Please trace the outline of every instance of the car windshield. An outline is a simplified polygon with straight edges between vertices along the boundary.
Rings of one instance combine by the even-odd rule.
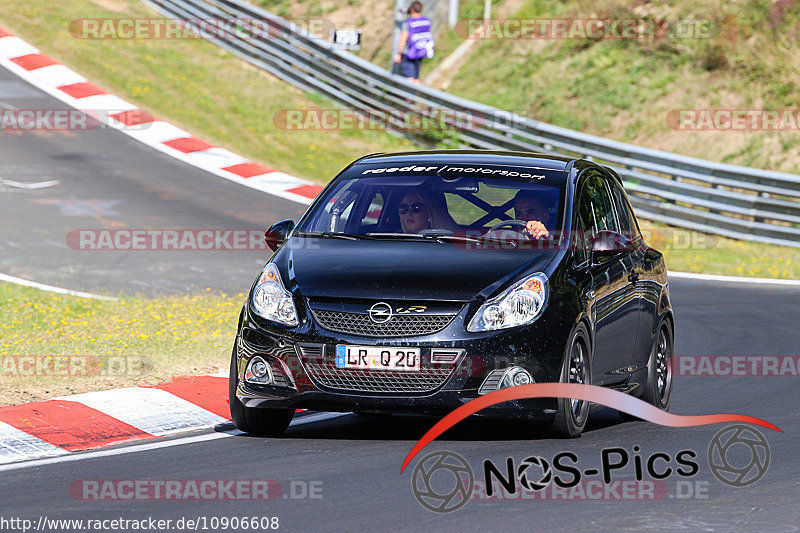
[[[547,241],[557,243],[563,227],[564,190],[567,173],[546,169],[512,166],[444,166],[413,165],[402,167],[356,165],[341,176],[331,185],[299,224],[295,235],[350,239],[434,240],[438,242],[489,241]]]

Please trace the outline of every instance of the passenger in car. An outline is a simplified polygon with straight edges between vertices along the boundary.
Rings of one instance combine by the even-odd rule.
[[[435,197],[427,191],[420,189],[415,189],[405,194],[398,205],[398,212],[403,232],[416,234],[427,229],[443,229],[456,232],[459,228],[447,211],[442,201],[437,201]]]

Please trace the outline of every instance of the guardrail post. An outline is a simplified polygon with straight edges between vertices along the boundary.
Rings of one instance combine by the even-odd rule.
[[[682,181],[679,175],[670,175],[668,179],[678,182]],[[670,204],[676,204],[676,201],[673,199],[667,199],[666,202]]]
[[[764,223],[765,222],[765,218],[764,217],[759,215],[755,215],[754,218],[754,222],[760,223]],[[764,198],[768,198],[770,197],[770,193],[763,191],[762,191],[758,193],[758,196]],[[759,183],[760,185],[760,180]]]
[[[711,186],[712,189],[718,189],[720,188],[720,184],[716,183],[713,183]],[[709,209],[709,213],[710,212],[714,214],[720,214],[720,211],[716,209]]]

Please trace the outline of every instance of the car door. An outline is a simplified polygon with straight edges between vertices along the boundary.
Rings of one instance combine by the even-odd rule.
[[[630,363],[634,367],[641,369],[647,365],[652,344],[653,330],[658,312],[658,303],[660,295],[660,285],[650,282],[651,274],[647,271],[653,268],[646,264],[647,248],[626,193],[620,183],[612,179],[609,184],[617,213],[621,231],[630,240],[634,247],[631,257],[633,264],[629,277],[638,302],[639,310],[639,317],[637,331],[637,340]]]
[[[598,385],[615,383],[627,379],[626,367],[630,364],[636,342],[639,316],[639,303],[628,275],[634,270],[634,259],[631,251],[617,254],[602,262],[598,262],[589,254],[588,268],[591,276],[593,297],[589,300],[591,318],[594,330],[593,382]],[[597,232],[602,230],[621,231],[617,215],[606,177],[595,169],[587,169],[579,185],[578,202],[578,213],[579,223],[584,229],[583,242],[586,249],[591,249],[591,242]]]

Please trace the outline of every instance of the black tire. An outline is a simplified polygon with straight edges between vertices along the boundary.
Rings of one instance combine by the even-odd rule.
[[[660,326],[652,346],[648,363],[648,375],[641,396],[642,400],[653,405],[665,411],[669,410],[673,385],[673,364],[674,346],[673,342],[674,336],[672,325],[669,320],[665,320]],[[619,411],[620,417],[629,421],[641,420],[638,417]]]
[[[585,327],[581,322],[576,328],[567,344],[562,363],[560,378],[560,383],[578,383],[591,384],[592,352],[588,333]],[[569,438],[579,437],[585,427],[589,414],[590,402],[578,400],[559,398],[557,412],[553,419],[551,433],[554,437]]]
[[[661,326],[655,340],[648,365],[648,378],[642,399],[665,411],[669,411],[673,386],[674,334],[671,324],[667,319]]]
[[[238,374],[236,366],[236,345],[235,342],[231,358],[229,381],[229,401],[232,420],[239,430],[254,436],[279,436],[287,429],[293,418],[295,409],[287,409],[248,408],[243,405],[236,395],[238,383]]]

